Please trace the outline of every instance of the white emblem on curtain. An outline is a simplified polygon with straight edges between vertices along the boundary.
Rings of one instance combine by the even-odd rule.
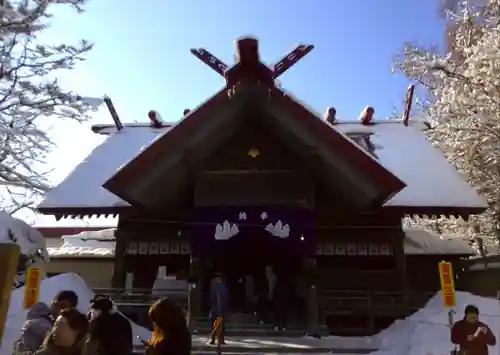
[[[239,229],[238,225],[234,224],[235,223],[232,224],[226,220],[221,224],[217,224],[215,228],[215,232],[214,236],[216,240],[227,240],[231,238],[239,233]]]
[[[279,237],[277,238],[285,239],[289,237],[290,233],[290,226],[287,224],[283,224],[281,220],[278,220],[274,226],[272,223],[268,224],[265,228],[265,230],[274,236]]]

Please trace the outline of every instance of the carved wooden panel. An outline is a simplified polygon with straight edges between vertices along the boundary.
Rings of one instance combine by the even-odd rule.
[[[287,145],[282,142],[282,139],[272,134],[268,128],[257,125],[253,122],[249,122],[238,132],[220,147],[209,157],[204,161],[202,169],[211,170],[244,169],[294,169],[302,163],[296,154]]]
[[[201,175],[196,182],[194,195],[195,205],[201,206],[220,205],[251,205],[299,203],[310,207],[314,197],[313,184],[305,175],[295,173],[291,171],[229,171],[226,173],[216,172],[206,172]]]

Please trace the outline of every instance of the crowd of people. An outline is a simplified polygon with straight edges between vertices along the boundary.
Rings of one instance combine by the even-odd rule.
[[[90,310],[86,315],[78,310],[78,295],[69,289],[58,293],[50,305],[41,302],[32,306],[28,313],[19,338],[14,344],[13,355],[131,355],[134,351],[132,327],[129,320],[116,311],[113,303],[109,298],[97,295],[91,302]],[[187,325],[184,310],[172,301],[166,298],[162,298],[154,303],[149,309],[148,316],[153,328],[151,338],[147,340],[141,340],[145,346],[147,355],[162,355],[166,354],[185,355],[191,355],[191,334]]]

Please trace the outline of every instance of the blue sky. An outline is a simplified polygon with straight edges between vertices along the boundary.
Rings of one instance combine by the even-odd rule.
[[[95,48],[88,56],[88,60],[76,70],[61,76],[62,83],[86,95],[108,94],[113,100],[123,121],[145,121],[150,108],[158,110],[165,121],[177,121],[185,108],[193,108],[215,92],[224,84],[223,79],[189,53],[189,48],[204,47],[229,64],[233,62],[234,39],[243,35],[253,35],[259,37],[261,58],[272,64],[298,43],[315,44],[315,49],[299,63],[280,78],[283,86],[321,113],[329,106],[336,106],[340,118],[356,118],[366,105],[374,106],[378,117],[390,116],[395,106],[401,108],[408,84],[406,78],[391,74],[392,57],[401,50],[406,40],[426,45],[440,45],[444,37],[444,26],[438,15],[438,0],[401,1],[395,0],[317,0],[311,1],[285,0],[197,0],[129,1],[107,0],[90,0],[83,16],[68,10],[54,12],[53,25],[43,36],[46,41],[71,42],[79,38],[85,38],[95,43]],[[54,130],[54,136],[60,148],[50,157],[56,173],[53,178],[60,181],[101,139],[89,136],[88,124],[81,126],[60,124]],[[90,123],[113,122],[104,112],[99,112]],[[76,151],[69,149],[76,141],[81,148]],[[78,136],[66,134],[75,130],[81,132]]]

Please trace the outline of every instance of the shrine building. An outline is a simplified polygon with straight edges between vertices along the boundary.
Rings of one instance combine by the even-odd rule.
[[[223,273],[234,300],[232,312],[246,312],[248,306],[239,294],[238,283],[250,276],[262,275],[271,269],[289,277],[297,318],[313,328],[324,323],[340,333],[355,334],[360,327],[371,332],[384,327],[395,318],[404,316],[439,288],[437,261],[454,261],[474,253],[465,245],[450,247],[436,236],[419,229],[403,229],[402,220],[405,216],[447,216],[465,219],[486,209],[486,203],[445,158],[426,138],[427,123],[420,120],[375,120],[373,108],[367,108],[359,120],[338,121],[332,107],[323,118],[276,84],[276,79],[314,47],[301,45],[271,68],[260,62],[257,39],[243,38],[237,42],[237,63],[230,67],[202,48],[191,52],[226,79],[226,86],[195,109],[185,111],[182,117],[169,117],[175,124],[164,123],[155,111],[149,113],[150,123],[125,124],[114,114],[115,125],[93,125],[93,131],[108,137],[56,187],[49,192],[38,208],[41,213],[61,218],[80,218],[94,216],[118,216],[112,287],[123,289],[127,272],[134,274],[134,288],[152,288],[159,266],[165,266],[169,273],[185,272],[189,281],[189,308],[192,319],[206,314],[206,290],[210,277],[216,272]]]

